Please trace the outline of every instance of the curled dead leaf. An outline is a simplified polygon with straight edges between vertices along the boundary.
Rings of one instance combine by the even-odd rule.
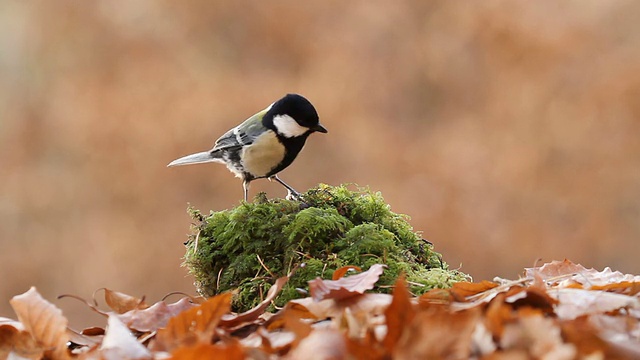
[[[467,297],[475,295],[489,290],[494,288],[498,286],[496,283],[485,280],[479,283],[465,282],[460,282],[454,283],[450,291],[452,295],[456,301],[465,301]]]
[[[372,289],[382,273],[386,265],[378,264],[374,264],[365,272],[336,280],[324,280],[320,278],[309,281],[309,289],[312,297],[316,302],[324,299],[342,299],[363,294],[366,291]]]
[[[0,359],[41,359],[45,350],[38,345],[35,339],[27,331],[23,330],[23,326],[17,322],[14,324],[8,322],[0,324]]]
[[[45,349],[45,354],[56,359],[69,359],[69,354],[65,345],[68,339],[66,331],[68,320],[62,315],[62,311],[52,304],[44,299],[37,291],[35,287],[31,287],[27,292],[13,297],[10,302],[19,320],[24,326],[26,331],[31,334],[38,344]]]
[[[347,345],[344,337],[342,333],[336,330],[322,329],[324,330],[315,330],[308,336],[301,341],[299,345],[290,352],[290,358],[295,359],[321,360],[322,359],[343,359],[347,358]]]
[[[170,319],[166,328],[159,329],[156,336],[155,349],[169,351],[182,346],[191,346],[200,343],[210,343],[216,327],[219,323],[222,316],[230,311],[232,294],[230,293],[224,293],[211,298],[202,304],[184,311]]]
[[[637,297],[601,291],[567,288],[562,289],[550,289],[548,294],[559,301],[554,311],[560,319],[567,320],[571,320],[584,315],[611,312],[622,308],[631,309],[640,309],[640,301]]]
[[[228,360],[241,360],[245,359],[245,353],[240,343],[236,342],[229,344],[215,344],[215,345],[203,343],[187,346],[183,346],[177,349],[172,353],[171,360],[213,360],[217,359]]]
[[[105,335],[99,349],[104,353],[109,353],[109,358],[132,359],[146,359],[151,357],[150,351],[144,346],[138,342],[131,332],[121,321],[116,315],[110,315],[108,319],[108,323]]]
[[[348,265],[335,270],[332,276],[332,280],[337,280],[343,277],[350,271],[354,271],[361,272],[362,270],[360,267],[356,266]]]
[[[224,316],[221,321],[221,326],[228,327],[233,327],[245,322],[251,322],[256,320],[259,316],[263,314],[266,308],[270,305],[273,300],[282,289],[289,279],[289,276],[285,276],[276,280],[273,286],[269,290],[264,300],[257,306],[243,313],[237,314],[228,314]]]
[[[145,309],[134,309],[122,314],[117,314],[118,318],[130,328],[142,332],[151,332],[166,326],[170,318],[171,318],[186,310],[198,306],[190,302],[190,298],[186,297],[171,304],[168,304],[163,301],[160,301]]]
[[[111,290],[107,288],[101,288],[100,290],[104,290],[105,294],[105,301],[110,308],[118,314],[122,314],[132,310],[136,310],[137,309],[141,310],[145,309],[149,307],[149,305],[145,303],[144,298],[139,298],[135,297],[119,292]]]
[[[391,304],[384,311],[387,328],[387,332],[382,343],[388,354],[392,354],[396,346],[405,329],[405,325],[412,322],[416,312],[410,299],[411,297],[404,276],[400,276],[395,283]]]

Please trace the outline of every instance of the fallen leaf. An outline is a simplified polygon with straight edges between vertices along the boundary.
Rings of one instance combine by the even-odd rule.
[[[0,326],[0,359],[41,359],[44,352],[43,348],[39,346],[31,334],[24,330],[22,324],[18,322],[14,324],[7,322],[3,322]]]
[[[387,327],[387,333],[383,340],[382,344],[389,354],[393,353],[397,343],[405,329],[405,325],[411,323],[415,315],[415,311],[411,302],[410,296],[404,276],[400,276],[395,283],[391,304],[386,309],[384,313]]]
[[[56,359],[68,359],[69,355],[66,345],[68,338],[66,332],[68,321],[62,314],[61,310],[41,297],[35,287],[31,287],[26,293],[14,297],[9,301],[19,320],[24,326],[26,331],[30,333],[37,342],[41,346],[45,349],[45,354]]]
[[[511,306],[505,303],[505,294],[498,294],[489,304],[485,313],[484,322],[485,326],[498,341],[502,336],[505,325],[513,320],[513,310]]]
[[[447,308],[435,306],[418,311],[411,322],[405,325],[406,329],[394,350],[393,359],[469,359],[472,347],[472,337],[481,313],[479,309],[475,308],[463,311],[451,312]]]
[[[343,359],[347,358],[347,347],[346,342],[342,333],[336,330],[315,330],[308,336],[301,341],[300,344],[289,353],[289,358],[294,359],[320,360],[327,359]]]
[[[538,359],[547,359],[568,360],[575,359],[577,351],[574,345],[570,344],[565,344],[562,338],[560,327],[556,324],[555,319],[549,318],[536,311],[526,310],[517,317],[517,321],[506,325],[502,336],[500,340],[500,347],[507,350],[520,349],[527,350],[532,357]]]
[[[236,342],[228,345],[215,344],[215,345],[202,343],[189,346],[182,346],[174,351],[170,359],[175,360],[210,360],[221,359],[226,360],[245,359],[245,354],[240,344]]]
[[[143,299],[141,299],[119,292],[114,291],[106,288],[98,289],[100,290],[104,290],[105,294],[105,301],[110,308],[118,314],[122,314],[132,310],[141,310],[145,309],[149,307],[149,305],[145,303]]]
[[[284,308],[279,311],[273,316],[268,320],[264,324],[265,328],[270,331],[283,328],[285,324],[285,319],[290,312],[292,317],[293,316],[299,319],[309,319],[316,320],[319,318],[313,314],[307,307],[301,304],[290,301],[286,304]]]
[[[369,331],[360,339],[349,338],[345,339],[348,353],[351,357],[349,358],[360,359],[383,359],[388,356],[385,350],[377,340],[373,331]]]
[[[285,329],[289,331],[294,334],[294,339],[291,345],[293,347],[295,347],[305,338],[312,332],[312,327],[307,323],[296,317],[294,313],[290,312],[284,316],[285,325]]]
[[[456,301],[464,301],[467,297],[475,295],[489,290],[498,286],[496,283],[485,280],[479,283],[465,282],[460,282],[454,283],[450,291],[452,295]]]
[[[533,285],[523,291],[520,291],[513,295],[506,297],[505,302],[511,304],[515,309],[526,306],[539,309],[548,314],[553,313],[554,307],[558,302],[557,300],[549,295],[546,290]]]
[[[640,319],[623,313],[618,315],[613,315],[599,314],[588,316],[588,321],[592,328],[598,329],[598,334],[601,339],[607,343],[611,350],[618,352],[628,358],[640,359]]]
[[[110,315],[108,319],[108,324],[100,349],[104,353],[109,354],[109,358],[130,359],[144,359],[152,357],[150,351],[144,346],[138,342],[131,332],[121,321],[116,315]]]
[[[548,290],[549,295],[559,301],[555,308],[555,312],[560,319],[567,320],[574,319],[583,315],[591,314],[604,313],[624,308],[640,308],[640,301],[638,298],[626,295],[606,292],[580,289],[565,288],[563,289],[552,289]]]
[[[155,345],[156,349],[170,351],[181,346],[190,346],[200,343],[210,343],[215,329],[223,315],[230,312],[232,293],[224,293],[211,298],[202,304],[184,311],[170,319],[166,327],[158,330],[155,340]]]
[[[253,333],[253,339],[249,339],[251,336],[240,341],[246,347],[258,348],[268,354],[276,355],[285,354],[291,349],[292,345],[296,339],[296,335],[292,332],[287,330],[271,331],[267,331],[263,328],[259,328],[256,332]]]
[[[609,344],[598,335],[598,330],[590,322],[588,317],[584,316],[570,321],[563,321],[560,323],[563,338],[568,342],[576,346],[577,352],[581,359],[590,356],[599,355],[598,358],[603,359],[625,359],[629,357],[622,357],[614,350],[610,348]]]
[[[454,300],[453,297],[448,289],[432,289],[421,295],[418,299],[418,304],[422,305],[441,304],[449,304]]]
[[[350,271],[354,270],[361,273],[362,269],[360,267],[356,266],[348,265],[335,270],[332,276],[332,280],[337,280],[343,277]]]
[[[640,282],[640,276],[628,274],[624,274],[618,271],[612,271],[608,266],[600,272],[592,268],[588,269],[581,265],[576,264],[566,259],[563,261],[554,261],[535,268],[526,268],[525,273],[527,277],[533,279],[534,273],[539,275],[548,282],[553,282],[549,285],[554,285],[558,287],[566,287],[575,284],[580,284],[586,287],[598,286],[602,286],[613,283],[628,282]]]
[[[373,264],[367,271],[354,275],[334,280],[324,280],[318,277],[314,280],[309,281],[309,288],[311,296],[315,301],[331,298],[332,299],[343,299],[362,294],[366,291],[372,289],[382,273],[386,265],[378,264]]]
[[[491,333],[483,323],[479,321],[476,324],[476,326],[472,334],[471,343],[471,351],[474,355],[485,356],[492,354],[496,351],[497,347],[493,340],[493,336]]]
[[[241,314],[228,314],[222,317],[221,322],[221,326],[228,327],[233,327],[242,323],[255,321],[259,316],[263,314],[266,308],[270,305],[273,300],[282,289],[289,279],[287,275],[276,280],[269,290],[266,297],[259,305]]]
[[[366,312],[372,315],[379,315],[383,314],[385,309],[388,307],[392,300],[392,296],[388,294],[369,293],[358,296],[338,300],[332,299],[328,299],[317,301],[309,297],[307,298],[291,300],[290,303],[300,304],[310,311],[317,319],[333,318],[337,318],[341,317],[346,308],[350,308],[353,313]]]
[[[93,335],[84,333],[79,333],[71,329],[67,328],[67,333],[69,340],[73,343],[77,345],[90,347],[95,345],[99,345],[103,340],[105,332],[101,329],[101,333]]]
[[[130,328],[142,332],[151,332],[166,326],[170,318],[171,318],[186,310],[196,307],[197,305],[192,303],[188,297],[185,297],[172,304],[168,304],[163,301],[160,301],[143,310],[135,309],[122,314],[117,314],[118,318]]]
[[[601,290],[611,292],[619,293],[632,296],[640,293],[640,282],[622,281],[624,282],[619,282],[602,285],[595,285],[590,287],[589,290]]]

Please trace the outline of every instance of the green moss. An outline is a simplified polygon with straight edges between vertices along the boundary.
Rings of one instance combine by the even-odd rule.
[[[205,296],[210,296],[233,289],[239,289],[233,303],[236,310],[246,310],[258,304],[276,278],[289,273],[296,267],[296,272],[275,301],[276,306],[281,306],[291,299],[301,296],[299,289],[307,289],[307,281],[317,277],[330,278],[335,270],[346,265],[360,266],[364,271],[377,262],[388,265],[374,291],[387,292],[400,274],[404,272],[414,294],[420,294],[435,287],[446,288],[458,281],[467,280],[468,276],[456,270],[450,270],[439,254],[433,250],[433,246],[416,233],[408,222],[408,216],[393,213],[379,193],[360,188],[352,191],[345,186],[320,185],[303,194],[303,201],[276,199],[268,200],[264,194],[259,194],[252,203],[242,203],[234,209],[216,212],[204,217],[198,210],[190,208],[189,212],[196,223],[187,243],[184,264],[194,277],[198,292]]]

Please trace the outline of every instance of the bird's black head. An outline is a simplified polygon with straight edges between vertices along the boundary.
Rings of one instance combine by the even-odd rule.
[[[274,103],[272,105],[264,116],[263,121],[267,127],[273,129],[281,136],[288,138],[306,136],[313,132],[319,132],[326,133],[327,131],[319,122],[319,118],[316,109],[307,99],[300,95],[296,94],[288,94]]]

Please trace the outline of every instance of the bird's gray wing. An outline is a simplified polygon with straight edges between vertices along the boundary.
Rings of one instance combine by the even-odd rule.
[[[234,148],[252,144],[255,139],[267,129],[262,124],[262,119],[269,108],[267,108],[255,114],[236,127],[228,131],[224,134],[215,142],[214,147],[209,151],[212,153],[220,150]]]

